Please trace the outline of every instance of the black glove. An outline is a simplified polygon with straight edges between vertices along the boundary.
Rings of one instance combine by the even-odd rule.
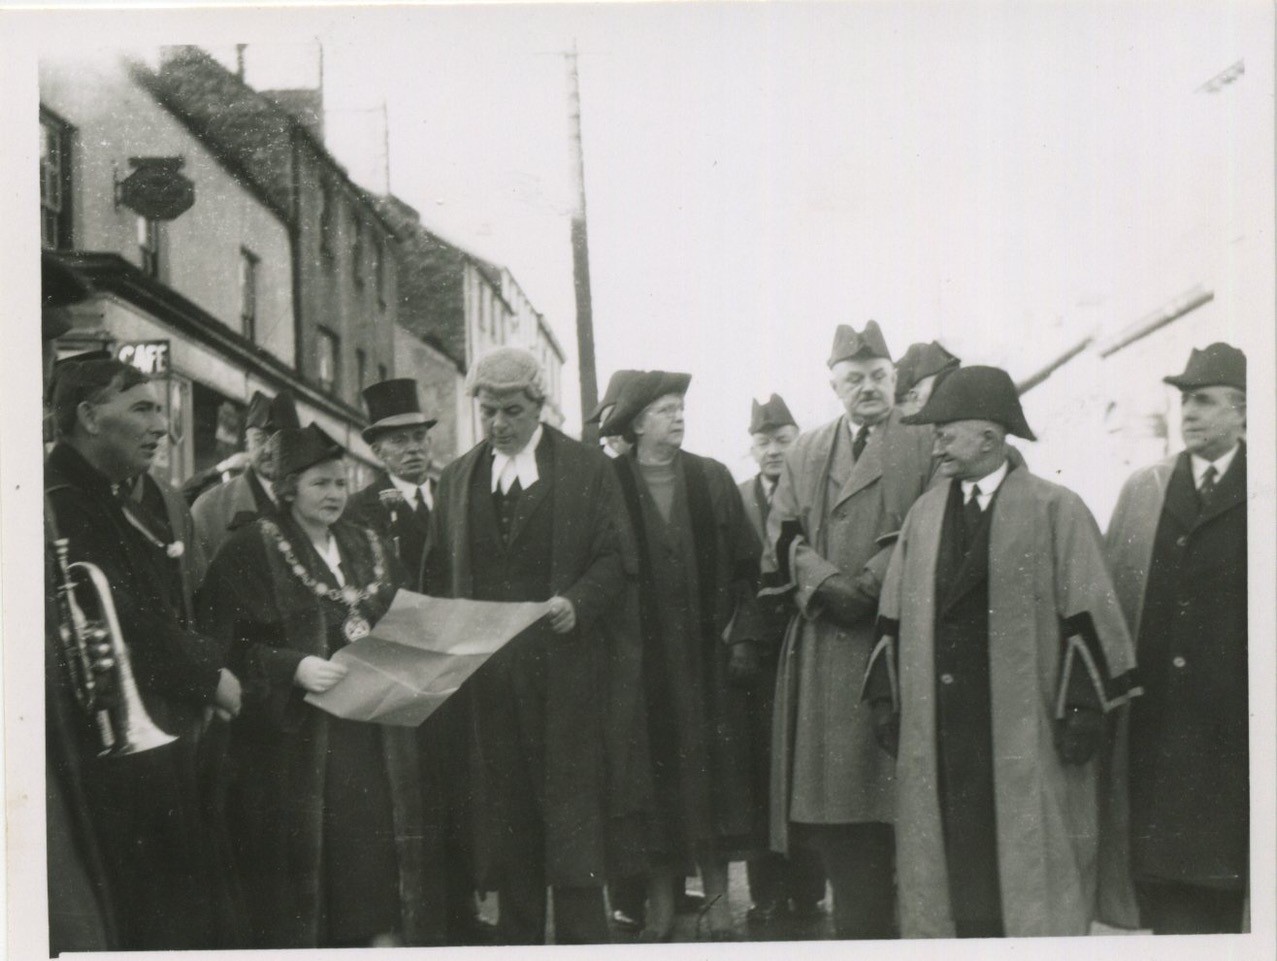
[[[857,585],[853,577],[844,573],[838,573],[828,578],[817,588],[816,597],[822,604],[829,618],[838,625],[847,628],[854,627],[873,617],[877,610],[877,600],[866,593]]]
[[[760,659],[755,643],[751,641],[743,641],[732,645],[727,668],[728,678],[733,686],[747,686],[755,680],[760,672]]]
[[[880,699],[873,702],[871,706],[872,714],[872,722],[875,739],[880,748],[890,755],[894,760],[898,753],[900,718],[890,701]]]
[[[1068,707],[1064,717],[1055,722],[1054,742],[1057,752],[1064,763],[1074,765],[1084,765],[1093,757],[1101,742],[1104,731],[1104,717],[1101,711],[1092,708]]]

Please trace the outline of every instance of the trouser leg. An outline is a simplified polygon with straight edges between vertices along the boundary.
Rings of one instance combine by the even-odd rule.
[[[602,886],[581,887],[556,886],[553,888],[554,908],[555,944],[589,944],[606,943],[611,940],[608,926]]]
[[[1236,933],[1241,932],[1244,906],[1244,892],[1222,890],[1187,884],[1140,882],[1137,888],[1142,923],[1156,934],[1191,934]]]
[[[815,825],[797,824],[792,826],[797,845],[817,853],[832,888],[835,937],[841,940],[886,939],[895,937],[894,834],[891,825],[878,823]]]

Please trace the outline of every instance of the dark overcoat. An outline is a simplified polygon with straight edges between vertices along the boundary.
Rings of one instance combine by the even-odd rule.
[[[1119,749],[1130,792],[1130,865],[1133,876],[1237,890],[1247,885],[1249,852],[1247,453],[1244,443],[1218,484],[1209,508],[1200,508],[1187,452],[1134,474],[1124,487],[1107,533],[1108,556],[1118,596],[1134,637],[1145,695],[1131,707],[1129,729],[1120,732]]]
[[[577,626],[569,635],[554,635],[545,649],[548,690],[544,732],[545,861],[547,885],[598,886],[610,870],[618,875],[640,855],[616,850],[618,843],[642,842],[633,827],[650,804],[650,785],[640,690],[641,651],[636,622],[635,564],[612,467],[604,455],[543,424],[543,444],[552,445],[553,475],[542,479],[523,496],[553,497],[549,582],[552,593],[567,598],[576,608]],[[486,440],[446,467],[440,477],[425,565],[427,590],[434,596],[474,597],[470,496],[476,471],[493,452]],[[474,754],[470,770],[476,799],[474,833],[477,878],[481,887],[494,888],[493,867],[504,862],[502,826],[481,799],[496,788]]]
[[[253,947],[313,947],[324,942],[324,801],[328,757],[329,715],[304,701],[305,692],[293,682],[298,663],[309,655],[328,659],[331,614],[292,573],[264,524],[275,523],[313,577],[335,587],[299,528],[283,518],[260,519],[235,531],[215,556],[197,601],[202,624],[231,648],[231,661],[244,685],[244,709],[231,727],[224,800],[250,920]],[[414,729],[378,725],[385,776],[389,787],[399,882],[401,930],[408,945],[438,943],[442,936],[442,893],[426,872],[440,867],[426,862],[427,845],[437,846],[438,838],[426,836]],[[390,605],[400,574],[387,549],[367,529],[340,521],[332,527],[350,586],[372,584],[377,550],[386,558],[386,584],[360,606],[366,618],[374,624]]]
[[[206,490],[196,499],[191,508],[196,534],[205,556],[211,559],[229,535],[232,523],[241,515],[253,515],[273,513],[276,507],[254,471],[250,468],[241,474]]]
[[[348,498],[344,519],[373,528],[388,542],[394,545],[404,570],[413,581],[408,586],[416,588],[415,581],[421,570],[429,528],[429,509],[424,507],[417,512],[402,496],[384,470],[376,473],[372,482]]]

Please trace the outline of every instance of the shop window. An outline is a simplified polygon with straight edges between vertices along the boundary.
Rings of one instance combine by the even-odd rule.
[[[70,144],[71,128],[46,111],[41,110],[40,118],[41,132],[40,161],[41,242],[43,247],[51,249],[66,249],[71,247],[70,194]]]
[[[384,381],[390,378],[389,377],[387,367],[383,364],[378,364],[378,369],[379,381]]]
[[[147,275],[157,279],[161,277],[162,263],[162,227],[161,222],[140,216],[137,219],[137,238],[141,269]]]
[[[339,378],[340,339],[335,333],[323,328],[317,328],[318,342],[317,378],[322,389],[330,393],[337,393],[339,386]]]
[[[241,331],[248,340],[256,340],[258,305],[258,267],[260,259],[250,250],[241,246],[239,268],[240,304]]]

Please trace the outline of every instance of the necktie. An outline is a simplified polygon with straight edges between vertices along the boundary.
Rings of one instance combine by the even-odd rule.
[[[867,443],[869,433],[869,429],[868,425],[862,425],[856,434],[853,441],[853,456],[855,460],[859,460]]]
[[[982,515],[982,510],[979,499],[981,492],[978,484],[973,486],[971,493],[963,508],[963,518],[968,535],[973,534],[978,526]]]
[[[423,512],[425,508],[425,503],[422,489],[419,485],[414,491],[414,495],[412,505],[414,513],[420,516]]]
[[[1202,509],[1208,508],[1215,493],[1217,472],[1214,466],[1209,465],[1203,475],[1198,489],[1200,502]]]

